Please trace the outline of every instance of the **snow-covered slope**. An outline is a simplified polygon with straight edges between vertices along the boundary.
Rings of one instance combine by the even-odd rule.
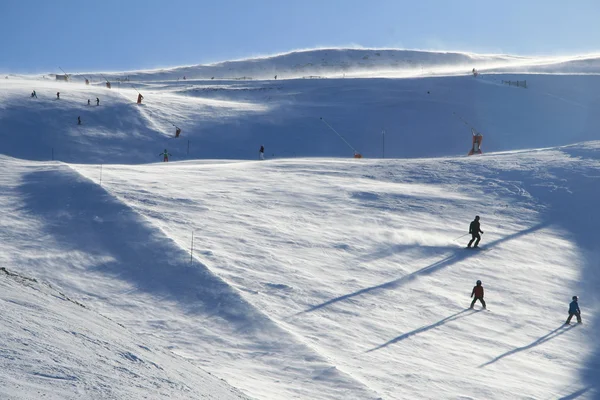
[[[600,145],[596,143],[559,149],[492,155],[476,158],[373,161],[307,160],[209,165],[193,163],[131,167],[111,166],[104,170],[103,186],[184,248],[195,234],[194,256],[241,293],[244,298],[349,376],[387,399],[422,398],[557,398],[577,393],[598,394],[600,352],[597,343],[600,273],[597,225],[600,218],[594,206],[599,197]],[[482,216],[484,234],[482,251],[465,250],[467,225],[476,213]],[[490,312],[468,311],[469,295],[476,279],[484,281]],[[586,324],[582,327],[563,327],[570,297],[579,294]],[[210,343],[182,339],[174,340],[176,348],[192,359],[201,360]],[[218,371],[236,385],[247,388],[246,379],[233,370]],[[89,178],[98,182],[98,167],[76,166]],[[290,398],[284,392],[274,397],[262,390],[251,393],[261,398]],[[363,394],[348,394],[339,398],[365,398]],[[328,386],[337,386],[336,377],[327,377]],[[288,381],[284,386],[291,392],[296,385]],[[248,368],[264,370],[259,363]],[[301,398],[326,398],[312,394]]]
[[[385,157],[430,157],[466,154],[471,145],[471,130],[455,115],[460,115],[484,134],[483,148],[486,152],[564,145],[586,140],[599,139],[600,114],[595,111],[599,104],[600,76],[518,75],[484,75],[477,78],[466,76],[401,79],[343,79],[231,82],[148,82],[116,85],[110,90],[100,85],[21,80],[0,80],[0,136],[3,140],[2,153],[20,158],[90,163],[128,163],[151,162],[159,160],[158,154],[166,148],[175,160],[205,158],[256,159],[259,146],[264,143],[268,157],[334,156],[351,157],[354,149],[369,158],[382,156],[385,148]],[[528,89],[502,85],[502,80],[520,80],[527,79]],[[321,121],[321,116],[348,141],[350,148]],[[138,89],[144,96],[143,105],[135,104]],[[182,129],[181,137],[174,140],[175,124]],[[28,98],[34,88],[39,98]],[[82,126],[77,125],[77,116],[82,118]],[[60,101],[56,99],[56,91],[61,93]],[[98,96],[101,106],[94,104]]]
[[[194,399],[244,399],[248,398],[216,377],[168,351],[164,342],[155,340],[152,335],[137,335],[135,324],[124,325],[102,313],[102,306],[87,305],[85,293],[79,290],[89,284],[88,290],[107,307],[109,303],[127,304],[121,293],[114,296],[105,286],[123,288],[122,275],[118,278],[103,277],[113,255],[96,254],[90,231],[74,225],[74,217],[83,218],[81,213],[71,214],[73,203],[68,203],[55,193],[47,191],[49,182],[61,183],[60,167],[52,164],[33,164],[4,158],[0,160],[1,206],[4,214],[0,224],[0,331],[2,339],[0,350],[0,398],[9,400],[24,399],[140,399],[145,398]],[[80,239],[76,245],[65,241],[35,214],[54,209],[51,219],[58,227],[62,222],[66,228]],[[62,194],[73,199],[76,179],[62,187]],[[97,263],[107,263],[95,271],[84,269]],[[102,226],[100,219],[91,215],[90,224]],[[48,178],[48,182],[38,182],[38,178]],[[46,189],[46,196],[39,196]]]
[[[0,350],[0,366],[11,372],[0,378],[0,396],[17,399],[48,398],[244,398],[277,399],[600,398],[600,321],[598,223],[600,148],[596,108],[600,81],[596,76],[495,74],[388,79],[375,78],[250,81],[174,81],[178,70],[134,75],[135,82],[114,83],[110,91],[100,84],[60,83],[37,77],[12,77],[0,81],[1,203],[6,216],[0,221],[0,297],[3,310],[0,329],[9,339]],[[227,64],[237,72],[274,62],[290,68],[319,52],[311,52]],[[476,214],[482,216],[483,250],[465,251],[467,225]],[[470,147],[471,131],[456,115],[465,118],[484,133],[483,157],[463,157]],[[563,327],[568,302],[573,294],[580,295],[584,326]],[[483,280],[490,312],[467,310],[475,280]],[[352,150],[318,119],[323,117],[366,157],[351,160]],[[165,147],[177,162],[150,164]],[[527,89],[503,85],[501,81],[527,79]],[[449,64],[470,63],[466,55],[447,55]],[[270,161],[253,162],[262,143]],[[528,60],[501,57],[487,61],[516,63]],[[438,55],[429,54],[431,65],[443,66]],[[174,124],[184,129],[181,138],[173,139]],[[385,156],[409,159],[380,160],[385,136]],[[137,89],[145,95],[143,105],[136,105]],[[349,55],[357,62],[359,53],[339,52],[335,57]],[[414,61],[427,62],[425,55],[414,53]],[[382,50],[379,60],[393,55]],[[27,97],[34,88],[39,98]]]

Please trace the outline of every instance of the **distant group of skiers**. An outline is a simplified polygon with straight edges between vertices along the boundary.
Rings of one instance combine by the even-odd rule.
[[[481,229],[479,216],[475,216],[475,219],[469,224],[469,234],[471,234],[471,239],[466,247],[470,249],[473,244],[473,248],[477,248],[481,238],[480,234],[484,233]],[[476,284],[473,288],[471,295],[472,301],[469,309],[473,309],[477,299],[481,302],[483,309],[487,309],[486,303],[484,299],[484,289],[481,280],[477,280]],[[577,323],[582,323],[581,312],[578,303],[578,296],[573,296],[570,304],[569,305],[568,318],[565,324],[569,325],[574,315],[577,319]]]

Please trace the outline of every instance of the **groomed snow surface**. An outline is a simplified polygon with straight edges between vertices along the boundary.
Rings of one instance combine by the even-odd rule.
[[[559,75],[527,75],[441,76],[406,79],[369,78],[268,81],[188,81],[183,85],[170,77],[130,74],[134,87],[60,83],[37,77],[11,77],[0,81],[1,190],[0,249],[0,399],[600,399],[600,294],[599,204],[600,146],[596,106],[600,78],[592,75]],[[484,133],[483,156],[466,157],[472,132],[453,113],[462,116]],[[484,232],[480,250],[465,249],[469,222],[479,214]],[[469,309],[471,289],[479,278],[483,283],[489,310]],[[572,295],[579,295],[584,325],[564,325]],[[324,116],[365,158],[351,159],[352,151],[318,119]],[[244,77],[258,61],[252,59],[231,72]],[[170,163],[151,163],[165,147],[173,154]],[[507,79],[528,81],[527,90],[501,84]],[[267,148],[267,161],[255,161],[260,144]],[[136,89],[144,93],[144,105],[135,105]],[[183,128],[182,137],[173,140],[174,124]],[[434,52],[423,62],[442,59]],[[384,160],[381,129],[386,129]],[[27,97],[35,88],[38,99]]]

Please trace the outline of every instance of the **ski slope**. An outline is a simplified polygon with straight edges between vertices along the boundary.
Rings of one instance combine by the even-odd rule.
[[[2,308],[0,329],[9,339],[0,350],[0,364],[10,373],[0,378],[0,397],[13,399],[46,398],[78,398],[437,399],[441,398],[504,399],[600,399],[599,288],[598,188],[600,153],[596,107],[599,80],[595,75],[494,73],[476,78],[451,73],[419,78],[289,79],[273,81],[197,80],[175,81],[177,70],[153,75],[146,72],[131,74],[133,85],[123,82],[108,90],[99,84],[61,83],[38,77],[13,77],[0,81],[0,135],[3,139],[0,201],[6,213],[1,229],[0,276]],[[471,132],[453,113],[462,116],[484,133],[483,156],[467,157]],[[293,68],[295,54],[228,64],[237,74],[266,61]],[[484,233],[480,250],[466,250],[468,223],[480,214]],[[489,311],[467,309],[475,280],[483,280]],[[579,295],[584,325],[563,326],[572,295]],[[351,159],[352,151],[318,119],[329,121],[365,158]],[[413,53],[414,62],[446,68],[440,55]],[[528,80],[528,89],[502,85],[503,79]],[[255,161],[259,145],[265,144],[268,161]],[[176,162],[156,163],[164,147]],[[172,139],[175,123],[183,129],[182,138]],[[491,62],[526,62],[509,56]],[[136,106],[137,89],[144,94],[144,104]],[[343,56],[354,59],[359,54],[348,50]],[[39,99],[27,97],[35,88]],[[384,128],[386,159],[382,159]]]

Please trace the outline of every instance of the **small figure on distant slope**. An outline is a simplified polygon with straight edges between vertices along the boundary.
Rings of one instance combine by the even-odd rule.
[[[90,103],[90,99],[87,100],[87,104],[89,107]]]
[[[259,159],[261,160],[265,160],[264,151],[265,151],[264,146],[265,145],[261,145],[259,152]]]
[[[167,149],[165,149],[163,153],[158,154],[163,156],[163,162],[168,162],[168,157],[172,154],[168,153]]]
[[[476,281],[476,285],[473,289],[471,296],[473,299],[472,304],[471,302],[470,308],[473,309],[476,301],[479,300],[481,303],[484,309],[487,309],[486,304],[484,300],[484,289],[480,280]]]
[[[580,309],[578,305],[578,296],[572,296],[572,301],[569,306],[569,316],[565,324],[570,324],[570,322],[573,316],[576,316],[577,320],[578,323],[582,323],[581,314]]]
[[[181,133],[181,129],[178,127],[176,127],[175,137],[177,138],[179,137]]]
[[[470,223],[469,232],[472,236],[472,238],[468,244],[467,247],[469,249],[475,240],[474,246],[472,247],[477,248],[479,243],[481,239],[480,233],[482,234],[484,233],[480,228],[479,216],[476,216],[474,220]]]
[[[57,99],[60,99],[60,92],[57,92],[56,96],[57,94]]]
[[[37,98],[37,95],[35,90],[34,89],[31,95],[32,98]]]
[[[99,106],[100,101],[98,97],[97,96],[96,101],[97,106]]]
[[[142,101],[144,97],[140,94],[142,93],[138,93],[137,104],[142,104]]]
[[[81,119],[79,115],[77,119],[78,119],[78,125],[81,125]]]

